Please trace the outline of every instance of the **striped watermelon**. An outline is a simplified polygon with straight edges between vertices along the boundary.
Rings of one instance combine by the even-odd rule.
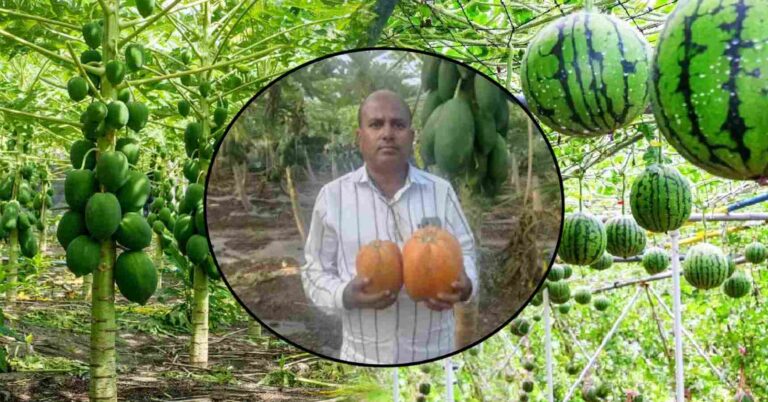
[[[669,256],[664,249],[657,247],[652,247],[646,251],[642,259],[642,265],[649,275],[654,275],[664,271],[669,267],[671,260]]]
[[[572,305],[569,301],[568,303],[564,303],[559,305],[558,307],[558,311],[562,314],[567,314],[570,310],[572,306]]]
[[[744,253],[746,261],[753,263],[759,263],[765,260],[768,255],[768,249],[761,243],[755,241],[747,246]]]
[[[555,131],[578,136],[593,136],[610,133],[628,124],[644,111],[649,97],[648,79],[650,72],[650,49],[644,37],[627,23],[612,16],[598,13],[578,12],[559,19],[540,30],[530,42],[521,64],[521,81],[526,100],[532,112]]]
[[[605,252],[601,257],[590,265],[590,268],[600,271],[606,270],[612,266],[613,262],[613,256]]]
[[[536,292],[532,298],[530,302],[531,305],[536,306],[540,306],[543,302],[543,296],[541,292]]]
[[[530,324],[528,320],[521,317],[519,317],[512,320],[510,324],[510,332],[518,336],[523,336],[528,334],[530,330]]]
[[[620,256],[624,258],[640,254],[644,250],[646,243],[646,236],[645,232],[635,221],[630,215],[625,215],[610,219],[605,225],[607,236],[607,251],[614,256]]]
[[[590,302],[592,298],[590,289],[585,287],[580,288],[575,291],[574,295],[574,299],[576,303],[584,305],[590,303]]]
[[[768,11],[765,0],[691,0],[679,3],[674,12],[669,15],[659,39],[652,67],[652,104],[658,126],[673,147],[688,161],[712,174],[729,179],[764,179],[768,172],[768,143],[763,139],[768,130],[768,95],[768,63],[768,32],[765,28]]]
[[[583,213],[579,212],[568,215],[565,219],[558,252],[561,259],[568,264],[579,265],[588,265],[595,261],[604,253],[606,245],[606,234],[604,226],[599,219],[588,213]]]
[[[573,268],[568,265],[564,265],[562,266],[563,272],[563,278],[561,279],[568,279],[572,276],[573,272]]]
[[[750,293],[752,287],[751,282],[742,271],[736,272],[729,278],[723,283],[723,290],[726,295],[732,298],[740,298]]]
[[[704,290],[713,288],[719,286],[725,281],[728,271],[728,264],[725,256],[720,249],[715,246],[708,243],[700,243],[690,248],[687,253],[683,265],[684,269],[683,273],[686,280],[695,288]]]
[[[593,298],[593,305],[597,311],[603,311],[607,310],[610,305],[610,302],[608,298],[604,296],[600,295],[599,295]]]
[[[547,289],[548,287],[550,301],[555,304],[561,304],[567,302],[570,298],[570,289],[567,281],[562,281],[550,282],[547,283]]]
[[[562,266],[555,264],[550,269],[547,275],[547,279],[550,281],[558,281],[562,279],[564,279],[564,270]]]
[[[690,186],[687,180],[675,169],[671,167],[657,164],[653,164],[647,167],[643,173],[635,179],[632,185],[630,196],[630,202],[632,213],[637,223],[642,227],[653,232],[665,232],[678,229],[687,221],[691,213],[692,205]]]

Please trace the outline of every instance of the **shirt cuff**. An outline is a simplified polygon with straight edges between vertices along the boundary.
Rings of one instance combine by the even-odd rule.
[[[345,281],[340,284],[339,285],[334,292],[333,296],[334,302],[334,307],[339,310],[346,310],[343,303],[343,296],[344,290],[351,280]]]

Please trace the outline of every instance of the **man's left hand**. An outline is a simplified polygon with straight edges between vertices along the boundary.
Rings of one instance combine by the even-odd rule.
[[[438,293],[437,297],[428,299],[425,302],[428,308],[437,311],[444,311],[452,308],[455,303],[467,301],[472,293],[472,284],[466,273],[462,270],[458,279],[458,280],[452,283],[453,292],[449,293]]]

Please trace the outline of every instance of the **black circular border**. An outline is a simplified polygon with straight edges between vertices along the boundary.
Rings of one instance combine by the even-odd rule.
[[[548,147],[554,163],[560,181],[561,209],[560,229],[557,242],[546,272],[543,276],[537,288],[523,305],[503,323],[483,337],[464,347],[447,354],[429,359],[399,364],[375,364],[347,361],[322,354],[302,346],[279,334],[257,317],[246,305],[232,289],[218,263],[209,234],[207,239],[215,265],[220,274],[222,280],[232,295],[251,317],[261,325],[280,339],[297,348],[311,354],[334,362],[363,367],[385,368],[414,366],[433,362],[454,356],[478,345],[501,330],[520,314],[530,302],[535,294],[541,290],[556,258],[562,236],[565,214],[565,199],[563,181],[558,161],[552,146],[539,123],[530,111],[525,103],[494,80],[471,66],[446,56],[418,49],[399,47],[363,47],[330,53],[303,63],[285,72],[271,81],[252,96],[231,120],[218,142],[214,145],[214,149],[206,176],[204,198],[204,216],[207,232],[207,204],[208,186],[215,159],[223,142],[233,124],[250,104],[277,82],[298,70],[326,59],[350,53],[373,51],[402,51],[416,53],[439,58],[458,64],[486,78],[507,94],[508,98],[522,108],[539,131]]]

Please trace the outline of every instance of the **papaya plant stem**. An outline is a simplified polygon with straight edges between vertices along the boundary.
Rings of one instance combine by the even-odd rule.
[[[17,294],[18,266],[17,268],[18,252],[18,229],[13,229],[10,233],[9,237],[8,256],[8,261],[6,273],[6,281],[7,285],[6,298],[6,304],[11,305],[16,302]]]
[[[164,256],[163,253],[162,241],[161,234],[155,234],[155,264],[157,268],[157,283],[156,292],[158,292],[162,287],[163,261]]]
[[[41,121],[45,121],[67,125],[72,126],[78,128],[82,128],[83,124],[79,122],[62,119],[58,118],[30,113],[13,109],[7,108],[0,106],[0,111],[8,114],[22,116],[27,117]]]
[[[583,188],[582,190],[583,184],[583,174],[578,176],[579,196],[579,212],[582,212],[583,206]]]
[[[142,32],[148,28],[153,25],[153,23],[164,16],[177,4],[182,0],[175,0],[165,8],[159,12],[155,14],[150,18],[144,21],[142,25],[117,43],[117,49],[121,48]]]
[[[231,56],[236,57],[243,53],[249,52],[251,49],[256,48],[261,46],[267,42],[277,37],[299,29],[305,28],[310,26],[322,24],[328,22],[332,22],[349,18],[351,15],[345,15],[336,17],[313,21],[305,24],[293,26],[289,28],[271,35],[240,50],[236,52]]]
[[[192,319],[192,332],[190,348],[190,364],[197,367],[206,368],[208,363],[208,326],[209,300],[208,279],[204,269],[199,264],[194,266],[193,282]],[[202,66],[210,66],[209,53],[211,45],[209,41],[210,16],[208,4],[202,6],[202,34],[200,50]],[[199,156],[201,150],[207,145],[210,136],[209,105],[205,97],[201,93],[200,98],[201,121],[203,128],[203,140],[196,151]],[[208,78],[207,69],[198,70],[199,83],[206,82]],[[198,163],[201,171],[207,171],[207,166],[203,169],[203,162],[198,156]]]
[[[228,66],[239,63],[256,59],[262,57],[269,56],[277,50],[285,47],[285,45],[277,45],[277,46],[240,58],[226,61],[221,63],[208,65],[194,69],[186,70],[158,77],[154,77],[132,81],[128,81],[128,84],[135,86],[163,81],[167,79],[176,78],[188,75],[204,72],[211,70]]]
[[[52,51],[44,48],[40,46],[34,44],[22,38],[20,38],[0,28],[0,35],[26,46],[35,51],[51,59],[57,60],[72,65],[73,61]]]
[[[116,359],[115,339],[117,329],[114,303],[115,299],[114,272],[116,257],[116,244],[111,238],[100,242],[100,263],[92,275],[90,357],[90,372],[89,395],[90,401],[104,401],[117,402]],[[119,0],[104,0],[106,4],[104,8],[104,30],[102,39],[103,59],[105,63],[116,58],[117,54],[116,42],[119,35],[119,26],[118,22]],[[98,151],[96,157],[98,161],[103,152],[115,150],[115,130],[108,130],[105,136],[98,140]],[[101,80],[101,96],[105,99],[114,99],[115,90],[108,80]],[[99,190],[104,191],[103,185]]]
[[[197,367],[206,368],[208,363],[208,333],[209,329],[208,324],[209,303],[208,296],[208,280],[204,269],[198,265],[194,266],[192,313],[192,333],[190,349],[190,364]]]
[[[0,8],[0,14],[5,14],[26,19],[33,20],[49,24],[63,27],[74,30],[78,30],[82,28],[79,25],[71,24],[61,21],[53,20],[38,16],[24,13],[18,11]]]
[[[622,182],[621,193],[620,197],[621,203],[621,212],[623,216],[625,213],[625,201],[626,179],[626,175],[623,169],[621,173]]]
[[[38,244],[40,253],[43,254],[46,252],[47,246],[47,226],[46,222],[47,202],[48,181],[44,181],[42,187],[40,195],[41,199],[42,199],[40,211],[40,220],[42,228],[41,231],[41,235]],[[45,166],[46,175],[48,172],[48,168],[49,167]]]

